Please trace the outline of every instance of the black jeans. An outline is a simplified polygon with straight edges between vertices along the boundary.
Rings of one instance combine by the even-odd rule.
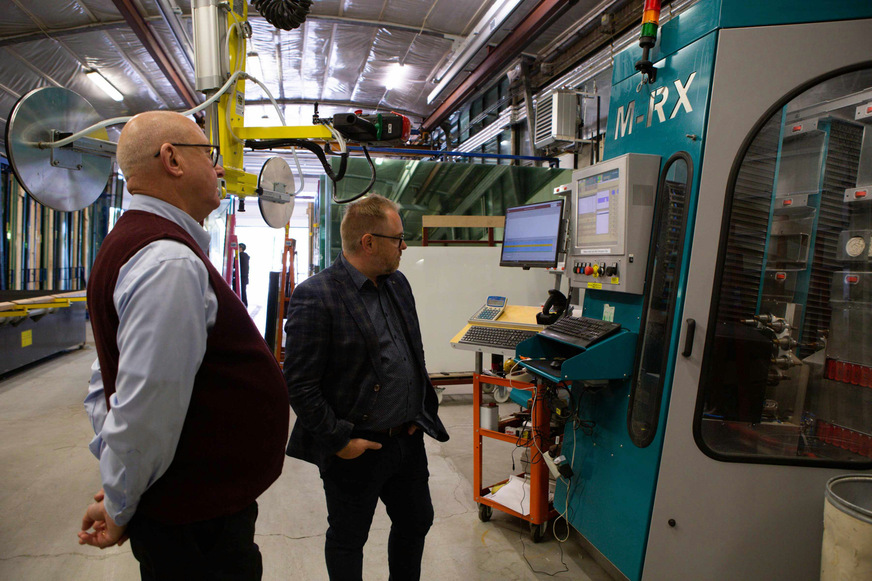
[[[258,546],[254,542],[255,523],[258,513],[257,502],[234,514],[205,521],[181,525],[167,525],[137,514],[133,517],[128,528],[133,554],[140,564],[142,581],[163,581],[170,580],[191,581],[195,579],[211,580],[258,581],[262,578],[262,561]]]
[[[421,429],[411,436],[404,434],[392,437],[374,434],[355,434],[351,437],[362,437],[381,443],[383,447],[378,450],[368,450],[358,458],[351,460],[336,459],[322,475],[326,495],[329,528],[326,534],[325,554],[330,581],[360,581],[362,577],[363,548],[367,540],[377,501],[382,499],[392,523],[388,544],[388,557],[390,581],[419,580],[421,571],[421,562],[425,537],[433,521],[434,513],[428,485],[429,474]]]

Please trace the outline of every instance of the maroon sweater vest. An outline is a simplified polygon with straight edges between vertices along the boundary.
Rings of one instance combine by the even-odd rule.
[[[281,472],[289,423],[289,407],[283,374],[243,305],[192,238],[179,226],[167,219],[142,211],[127,211],[103,242],[93,267],[87,290],[87,302],[102,374],[107,407],[114,392],[118,368],[119,352],[116,339],[119,321],[112,298],[120,268],[140,249],[158,239],[171,239],[186,244],[206,266],[218,303],[217,320],[208,335],[205,357],[196,375],[190,404],[173,461],[166,472],[143,494],[136,512],[169,524],[196,522],[234,513],[249,505],[277,479]]]

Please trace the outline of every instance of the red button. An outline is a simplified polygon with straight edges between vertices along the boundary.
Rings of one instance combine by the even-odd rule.
[[[781,281],[786,279],[786,273],[782,272],[778,272],[775,276],[776,280],[777,280]]]
[[[589,275],[593,274],[593,268],[590,266],[586,266],[584,269],[584,273],[585,275]]]
[[[802,130],[802,125],[796,125],[792,127],[792,132],[797,132]]]
[[[859,277],[855,275],[847,275],[845,278],[845,282],[846,282],[850,284],[854,284],[858,283],[859,279]]]
[[[783,201],[783,206],[788,206],[792,205],[792,199],[787,199]]]
[[[867,191],[865,190],[859,190],[855,192],[855,198],[862,198],[867,196]]]

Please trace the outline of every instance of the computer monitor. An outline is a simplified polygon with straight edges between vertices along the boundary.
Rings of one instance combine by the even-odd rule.
[[[500,266],[510,266],[527,268],[534,267],[554,268],[557,263],[558,252],[562,251],[563,198],[549,201],[507,208]]]

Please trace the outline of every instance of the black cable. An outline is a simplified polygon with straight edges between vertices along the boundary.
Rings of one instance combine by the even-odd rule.
[[[376,170],[375,165],[366,147],[361,146],[370,168],[371,176],[369,183],[363,191],[347,199],[339,200],[335,194],[335,185],[345,177],[347,166],[348,152],[340,153],[340,167],[338,172],[334,174],[323,150],[317,144],[305,140],[286,138],[281,139],[245,140],[244,146],[254,150],[261,150],[288,147],[300,147],[308,150],[315,154],[321,162],[326,174],[334,184],[333,202],[337,204],[344,204],[352,202],[367,194],[375,184],[376,178]]]
[[[561,557],[561,563],[565,569],[553,573],[549,573],[545,571],[534,569],[526,555],[526,544],[524,541],[523,527],[519,532],[519,540],[522,545],[522,556],[530,569],[533,573],[542,574],[553,577],[559,574],[569,571],[569,568],[564,559],[563,543],[558,543]],[[523,506],[523,502],[526,497],[526,487],[522,487],[521,509]],[[530,527],[539,526],[529,522]]]
[[[371,178],[369,183],[363,191],[347,199],[341,200],[336,198],[335,187],[332,198],[335,204],[344,204],[352,202],[366,195],[372,188],[375,183],[376,177],[376,169],[365,145],[361,145],[362,149],[370,167],[371,173]],[[342,172],[344,175],[344,167]]]
[[[305,20],[309,12],[313,0],[251,0],[251,3],[268,22],[277,28],[285,30],[292,30],[300,26]]]
[[[334,184],[342,179],[346,173],[348,152],[340,154],[340,167],[338,173],[334,174],[324,152],[320,146],[315,143],[309,141],[289,138],[281,139],[246,140],[244,146],[254,150],[262,150],[289,147],[300,147],[308,150],[316,155],[321,163],[327,175]]]

